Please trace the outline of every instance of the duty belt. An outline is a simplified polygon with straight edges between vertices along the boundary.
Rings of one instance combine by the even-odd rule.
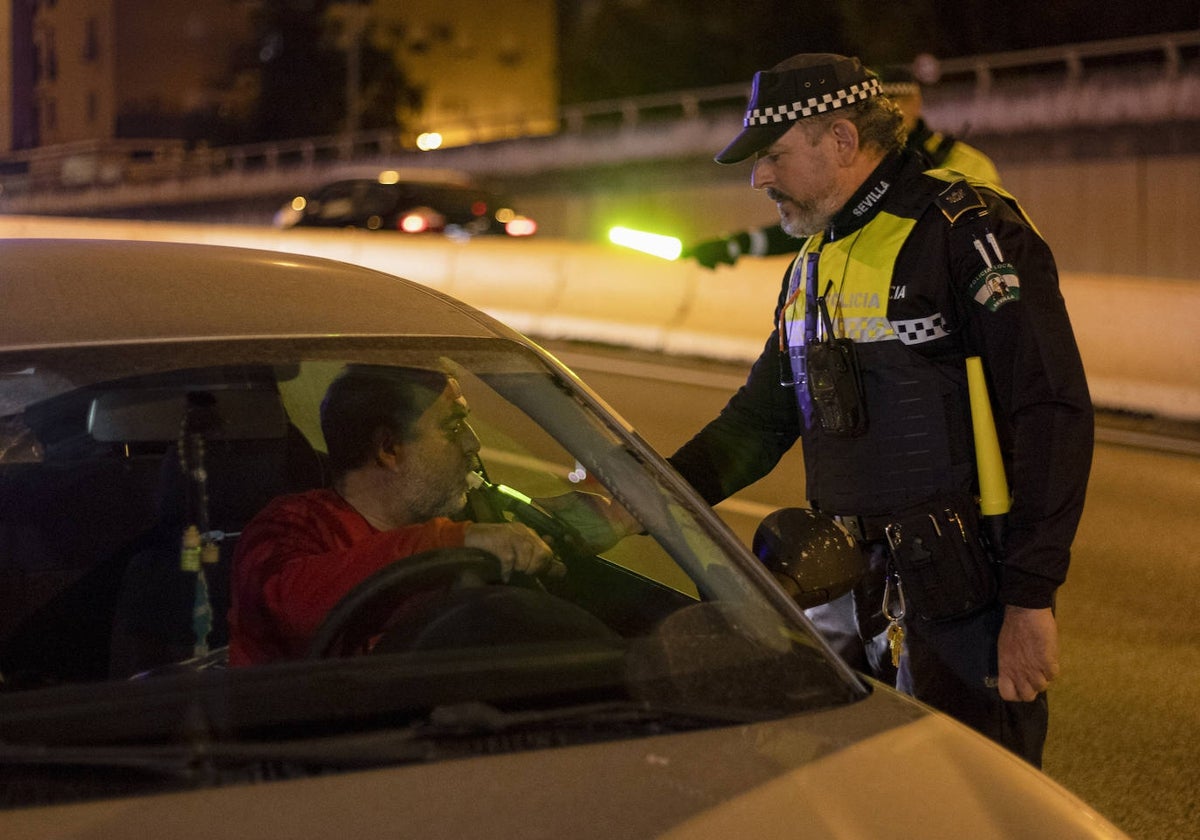
[[[886,539],[885,528],[890,520],[886,517],[865,517],[854,515],[832,515],[833,519],[844,527],[857,542],[864,542],[881,541]]]

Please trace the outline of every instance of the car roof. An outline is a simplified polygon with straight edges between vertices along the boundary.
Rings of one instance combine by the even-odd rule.
[[[366,268],[308,256],[219,246],[161,242],[30,239],[0,240],[0,351],[61,346],[167,341],[198,338],[278,338],[324,335],[360,336],[411,335],[521,339],[519,335],[483,313],[430,288]]]

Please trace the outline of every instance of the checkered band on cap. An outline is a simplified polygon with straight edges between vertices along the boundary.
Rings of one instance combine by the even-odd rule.
[[[746,127],[761,126],[806,118],[865,100],[881,92],[881,84],[876,78],[860,83],[856,83],[845,89],[785,105],[753,109],[747,112],[744,121]]]
[[[881,85],[883,94],[890,97],[911,96],[920,93],[920,85],[915,82],[885,82]]]

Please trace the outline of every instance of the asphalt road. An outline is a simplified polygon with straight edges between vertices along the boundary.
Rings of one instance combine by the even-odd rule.
[[[1051,725],[1043,769],[1138,840],[1171,840],[1200,837],[1200,658],[1196,620],[1200,612],[1200,559],[1192,529],[1200,523],[1200,436],[1196,425],[1177,424],[1167,429],[1174,442],[1156,437],[1161,424],[1102,417],[1085,511],[1075,543],[1071,571],[1058,602],[1063,673],[1050,690]],[[742,380],[746,366],[686,361],[609,349],[548,345],[661,452],[670,453],[715,414]],[[760,517],[777,507],[802,504],[803,471],[798,452],[791,452],[773,474],[717,508],[733,528],[748,541]]]

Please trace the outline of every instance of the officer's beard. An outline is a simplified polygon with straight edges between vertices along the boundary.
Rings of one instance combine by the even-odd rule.
[[[824,196],[802,201],[773,188],[768,188],[765,193],[776,204],[780,217],[782,230],[794,238],[804,238],[824,231],[841,206],[833,196]]]

